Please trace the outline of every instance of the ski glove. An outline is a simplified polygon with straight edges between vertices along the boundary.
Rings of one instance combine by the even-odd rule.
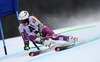
[[[34,40],[37,41],[38,41],[38,42],[42,40],[40,39],[42,38],[38,37]]]

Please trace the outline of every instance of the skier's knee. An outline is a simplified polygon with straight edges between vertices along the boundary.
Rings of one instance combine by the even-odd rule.
[[[33,42],[35,40],[35,36],[31,35],[27,37],[29,38],[29,40]]]

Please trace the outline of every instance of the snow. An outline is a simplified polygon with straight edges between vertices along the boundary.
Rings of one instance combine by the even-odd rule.
[[[23,48],[23,41],[21,37],[20,36],[18,37],[8,39],[4,40],[6,41],[6,44],[8,55],[6,55],[4,54],[3,43],[4,42],[0,41],[0,62],[8,62],[6,61],[13,62],[41,62],[39,61],[44,62],[100,62],[100,47],[99,49],[100,45],[100,28],[99,30],[100,24],[99,26],[100,22],[96,22],[98,23],[87,24],[89,25],[76,26],[67,28],[65,28],[54,30],[57,34],[58,33],[68,30],[82,27],[90,26],[94,26],[96,27],[84,29],[71,31],[66,33],[62,33],[63,35],[67,35],[76,36],[80,38],[81,39],[85,40],[87,43],[74,47],[70,49],[59,52],[57,52],[53,51],[49,52],[33,57],[29,57],[28,54],[30,51],[34,51],[37,49],[35,48],[28,51],[24,51]],[[30,46],[33,46],[31,42],[30,41]],[[46,47],[41,47],[41,49],[44,48]],[[57,42],[56,40],[55,42]]]

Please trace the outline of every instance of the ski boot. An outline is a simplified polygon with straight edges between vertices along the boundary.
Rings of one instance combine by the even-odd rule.
[[[25,41],[27,42],[24,42],[24,50],[29,50],[30,49],[29,45],[29,41]]]

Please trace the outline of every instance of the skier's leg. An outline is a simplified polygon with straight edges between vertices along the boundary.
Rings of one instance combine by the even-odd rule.
[[[65,43],[69,45],[69,42],[75,42],[79,39],[76,37],[68,36],[56,34],[52,31],[54,30],[49,29],[51,28],[45,27],[42,32],[42,34],[44,37],[49,36],[50,39],[51,38],[53,40],[57,40],[68,41]],[[47,39],[49,38],[47,38],[44,39],[47,40],[47,41],[45,42],[52,44],[53,43],[49,41],[49,42],[48,41],[48,40]],[[62,42],[62,44],[63,44],[63,43]]]
[[[50,38],[54,40],[57,40],[62,39],[66,41],[68,41],[66,40],[70,37],[69,36],[59,35],[54,33],[53,30],[52,30],[46,26],[43,30],[42,33],[42,34],[44,37],[48,36],[52,36]]]
[[[51,39],[56,40],[62,39],[66,41],[68,41],[66,40],[70,37],[69,36],[59,35],[54,33],[53,30],[52,30],[46,26],[43,30],[42,33],[42,34],[44,37],[49,36],[51,36]]]
[[[42,36],[46,37],[48,35],[52,36],[54,34],[53,30],[52,30],[46,26],[45,26],[43,30],[42,31]]]
[[[45,27],[42,32],[42,34],[45,38],[47,36],[48,37],[52,39],[52,40],[47,40],[47,38],[43,40],[46,40],[44,44],[45,44],[49,45],[50,43],[50,47],[54,45],[54,42],[51,41],[54,40],[59,40],[62,36],[63,40],[66,40],[67,42],[68,36],[61,35],[57,35],[52,31],[54,30],[49,29],[51,28]],[[59,44],[60,45],[63,43]]]
[[[55,40],[59,40],[66,41],[71,44],[74,44],[79,41],[78,37],[70,36],[61,35],[53,34],[52,39]]]
[[[53,34],[52,37],[53,40],[61,40],[68,41],[69,37],[69,36],[60,35],[56,34]]]
[[[22,36],[24,43],[24,50],[29,50],[30,49],[29,44],[28,36],[25,30],[24,31],[22,34]]]
[[[52,30],[46,26],[45,26],[42,31],[42,36],[47,38],[44,38],[42,43],[46,46],[50,47],[50,48],[54,46],[54,42],[52,42],[52,39],[49,39],[51,38],[46,36],[52,36],[54,34],[53,30]]]

